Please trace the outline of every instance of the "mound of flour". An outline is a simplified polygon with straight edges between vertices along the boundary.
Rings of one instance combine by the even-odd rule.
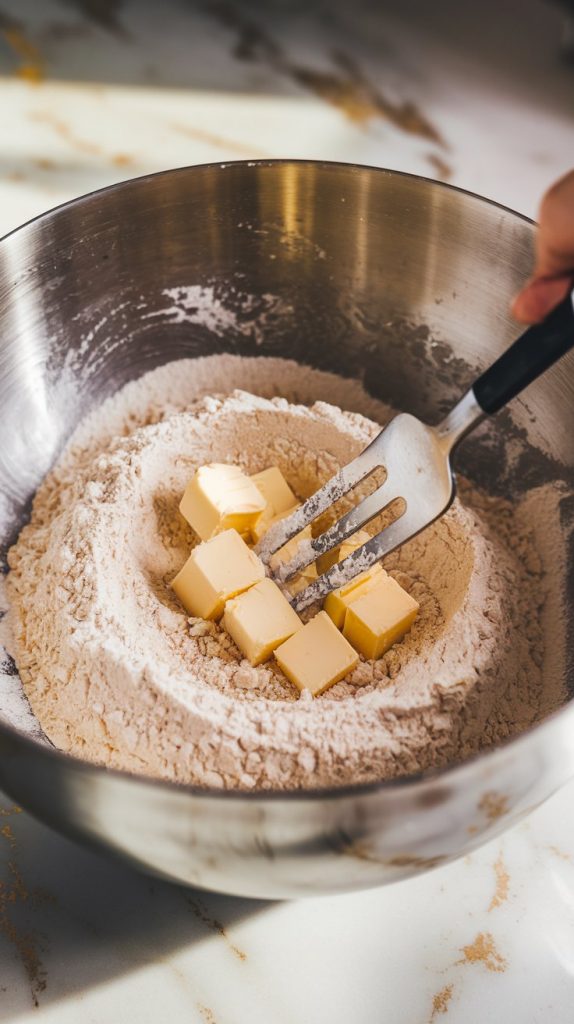
[[[357,412],[342,412],[333,402],[365,408],[382,423],[390,412],[361,396],[357,385],[276,360],[237,360],[224,356],[170,364],[130,385],[86,419],[36,494],[32,517],[9,554],[8,592],[15,658],[31,707],[48,737],[61,749],[99,763],[170,779],[220,787],[310,787],[395,777],[457,760],[528,726],[540,712],[543,683],[542,607],[546,598],[541,564],[529,533],[528,517],[463,485],[455,505],[440,521],[387,559],[384,565],[420,603],[421,611],[410,634],[376,663],[362,661],[349,677],[315,700],[299,694],[272,661],[254,670],[218,625],[188,618],[168,586],[195,541],[176,506],[196,466],[212,461],[236,461],[250,473],[278,464],[300,499],[309,494],[372,438],[380,426]],[[331,398],[308,406],[269,396],[278,391],[292,399],[317,394]],[[251,388],[221,397],[229,379]]]

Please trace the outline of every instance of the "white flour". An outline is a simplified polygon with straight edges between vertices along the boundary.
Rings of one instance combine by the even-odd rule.
[[[462,486],[459,500],[442,520],[386,560],[384,565],[422,605],[411,633],[376,663],[362,662],[349,677],[316,700],[299,696],[272,662],[253,670],[219,626],[187,618],[168,586],[194,541],[176,506],[196,466],[209,461],[238,461],[250,474],[277,463],[300,498],[304,498],[369,441],[379,427],[362,417],[320,402],[309,408],[238,391],[226,398],[212,397],[238,385],[260,395],[282,394],[294,400],[320,396],[347,408],[362,409],[382,422],[390,413],[361,392],[360,385],[279,360],[253,360],[219,356],[170,364],[128,386],[82,423],[61,459],[37,492],[32,519],[11,551],[8,581],[14,654],[31,706],[50,740],[63,749],[93,761],[171,779],[221,787],[297,787],[367,781],[423,770],[467,755],[524,728],[560,699],[558,674],[553,667],[554,690],[547,686],[540,614],[549,590],[529,529],[529,509],[512,509]],[[548,521],[555,498],[538,494]]]

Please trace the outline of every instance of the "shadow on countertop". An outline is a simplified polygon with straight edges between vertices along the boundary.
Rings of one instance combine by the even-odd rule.
[[[44,1007],[152,963],[169,963],[170,954],[210,938],[226,948],[232,965],[247,962],[248,954],[233,934],[235,924],[272,906],[272,902],[236,898],[206,893],[150,878],[85,849],[58,835],[0,797],[0,1021],[12,1021],[30,1011],[32,1006]]]

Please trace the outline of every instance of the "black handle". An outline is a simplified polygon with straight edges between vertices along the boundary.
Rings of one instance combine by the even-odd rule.
[[[479,377],[473,386],[473,392],[478,403],[485,413],[492,414],[498,411],[574,346],[574,291],[552,311],[544,321],[529,328]]]

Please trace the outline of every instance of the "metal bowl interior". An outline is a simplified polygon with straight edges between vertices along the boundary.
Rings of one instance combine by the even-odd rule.
[[[0,242],[0,546],[2,559],[28,514],[33,491],[82,415],[126,382],[169,360],[228,352],[248,356],[281,356],[360,380],[372,395],[433,422],[515,335],[508,302],[530,267],[534,227],[518,215],[473,195],[428,180],[388,171],[346,165],[280,161],[185,168],[127,182],[72,202],[33,221]],[[564,706],[526,734],[467,763],[423,777],[347,789],[304,793],[240,793],[200,791],[106,770],[66,756],[12,729],[7,707],[0,709],[0,784],[15,799],[55,827],[118,854],[149,871],[209,889],[259,897],[283,897],[368,887],[423,871],[461,855],[518,819],[574,773],[574,702],[565,700]],[[574,520],[574,358],[568,357],[461,448],[457,465],[472,479],[496,493],[512,496],[544,483],[562,481],[561,513],[566,527]],[[210,288],[228,317],[224,331],[193,315],[192,288]],[[570,594],[574,584],[574,545],[563,549]],[[572,620],[568,625],[571,695],[574,637]],[[16,668],[4,661],[5,679]]]

